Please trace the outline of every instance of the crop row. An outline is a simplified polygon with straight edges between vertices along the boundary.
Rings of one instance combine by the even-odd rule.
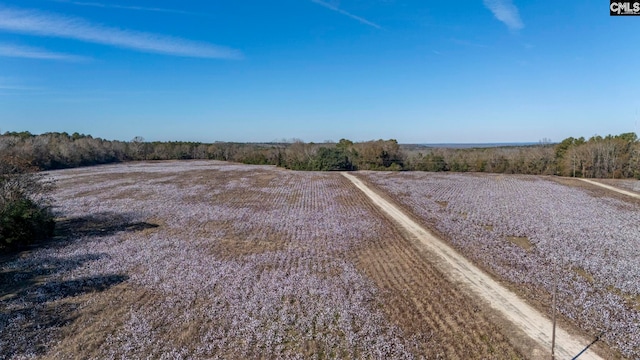
[[[595,336],[603,331],[605,340],[624,355],[634,359],[640,356],[640,269],[637,265],[640,258],[640,210],[637,204],[606,197],[594,197],[584,190],[562,185],[544,177],[461,174],[404,173],[364,173],[364,177],[371,183],[387,192],[398,202],[405,206],[426,224],[431,226],[462,253],[493,273],[513,284],[534,301],[548,304],[557,278],[559,311]]]
[[[388,323],[374,283],[360,273],[347,254],[385,231],[367,208],[350,201],[352,191],[337,174],[295,173],[272,168],[200,162],[97,167],[49,173],[58,180],[57,211],[62,218],[58,242],[0,264],[0,273],[13,294],[0,299],[0,355],[9,358],[61,358],[79,356],[98,358],[252,358],[259,357],[314,358],[337,357],[364,358],[413,358],[399,328]]]
[[[634,191],[640,193],[640,181],[636,179],[592,179],[609,185],[610,185],[629,190]]]

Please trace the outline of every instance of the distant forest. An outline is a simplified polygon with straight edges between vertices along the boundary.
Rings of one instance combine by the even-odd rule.
[[[635,133],[592,137],[588,139],[570,137],[556,144],[542,142],[538,145],[456,149],[452,148],[433,148],[421,145],[401,145],[395,140],[381,140],[362,142],[354,142],[344,139],[336,143],[306,143],[299,141],[276,143],[239,143],[221,142],[209,143],[187,142],[147,142],[141,137],[137,137],[128,142],[107,140],[82,134],[50,133],[35,135],[28,132],[5,132],[0,138],[0,161],[7,158],[18,159],[36,169],[45,170],[142,160],[211,159],[251,164],[268,164],[295,170],[394,170],[474,172],[556,175],[591,178],[640,178],[640,143]]]

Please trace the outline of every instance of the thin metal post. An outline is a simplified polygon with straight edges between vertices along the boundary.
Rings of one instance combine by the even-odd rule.
[[[554,276],[554,288],[552,298],[552,324],[553,322],[552,331],[551,354],[552,360],[555,360],[555,349],[556,327],[556,308],[557,286],[558,282],[557,277],[557,270]]]

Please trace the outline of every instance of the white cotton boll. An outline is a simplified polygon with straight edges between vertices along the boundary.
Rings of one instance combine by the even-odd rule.
[[[435,228],[445,234],[457,250],[470,258],[490,268],[517,286],[531,285],[552,291],[554,263],[559,263],[560,281],[566,301],[559,302],[560,311],[589,330],[608,324],[607,328],[618,335],[609,337],[611,343],[632,358],[640,353],[640,333],[637,329],[630,333],[620,330],[622,324],[640,323],[640,312],[626,305],[623,296],[610,292],[612,286],[619,292],[633,296],[640,296],[640,269],[637,265],[640,258],[640,208],[613,199],[593,197],[586,192],[537,177],[521,176],[458,174],[435,175],[430,173],[398,173],[389,178],[369,173],[366,179],[382,188],[424,220],[435,221]],[[534,247],[528,251],[506,240],[514,236],[525,236]],[[629,321],[609,324],[607,314],[618,313]]]

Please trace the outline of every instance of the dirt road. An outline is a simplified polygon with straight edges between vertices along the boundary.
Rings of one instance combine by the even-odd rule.
[[[417,239],[442,260],[438,265],[442,267],[441,271],[451,275],[454,280],[467,287],[475,294],[489,303],[491,307],[501,313],[507,319],[520,328],[533,339],[546,348],[550,349],[552,324],[549,319],[485,273],[419,224],[414,221],[395,206],[370,189],[358,178],[348,173],[343,173],[353,184],[367,195],[374,204]],[[563,329],[556,327],[556,359],[571,359],[589,344],[590,340],[571,335]],[[578,358],[582,359],[602,359],[598,355],[588,350]]]
[[[577,178],[577,179],[606,189],[626,195],[632,197],[640,199],[640,194],[615,187],[598,182],[587,179],[581,178]]]

